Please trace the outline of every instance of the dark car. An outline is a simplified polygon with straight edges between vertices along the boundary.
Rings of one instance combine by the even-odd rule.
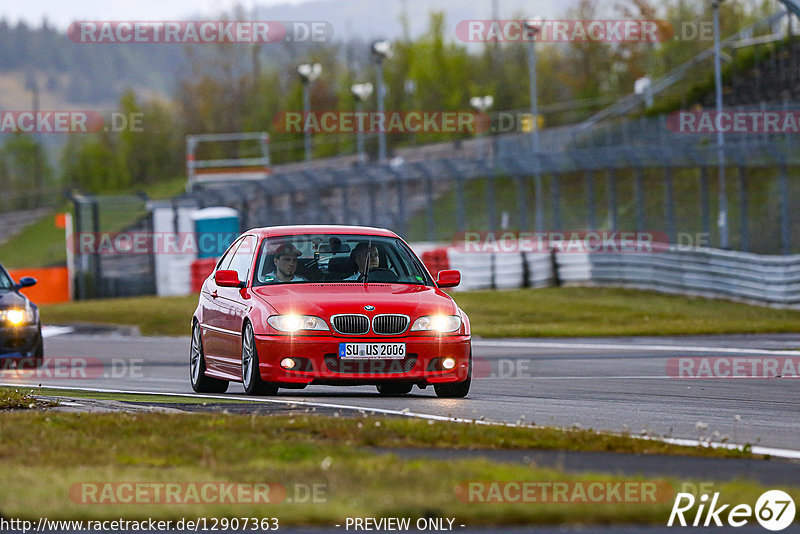
[[[5,369],[10,367],[38,367],[42,365],[43,359],[43,343],[41,331],[41,325],[38,307],[18,290],[36,284],[36,279],[29,277],[21,278],[19,283],[15,283],[4,267],[0,264],[0,369]]]

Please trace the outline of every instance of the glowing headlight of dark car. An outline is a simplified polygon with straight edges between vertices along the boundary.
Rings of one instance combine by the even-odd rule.
[[[460,329],[462,323],[460,315],[430,315],[418,318],[411,327],[411,331],[432,331],[438,333],[447,333],[454,332]]]
[[[0,323],[9,324],[13,326],[19,326],[19,325],[32,322],[33,318],[32,310],[28,309],[18,309],[15,308],[11,309],[0,310]]]
[[[329,329],[324,320],[318,317],[301,315],[288,314],[286,315],[277,315],[271,316],[266,320],[272,327],[279,331],[292,333],[302,330],[307,330],[328,331]]]

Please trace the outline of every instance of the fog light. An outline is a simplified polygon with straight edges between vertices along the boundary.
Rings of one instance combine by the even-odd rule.
[[[296,362],[294,359],[290,358],[285,358],[281,360],[280,365],[287,370],[292,369],[296,366]]]
[[[447,370],[451,370],[452,369],[456,366],[456,362],[454,358],[448,357],[443,359],[441,364],[443,369]]]

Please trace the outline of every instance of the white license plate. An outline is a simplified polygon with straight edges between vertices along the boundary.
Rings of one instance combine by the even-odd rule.
[[[406,355],[406,350],[405,343],[339,343],[339,355],[340,359],[403,359]]]

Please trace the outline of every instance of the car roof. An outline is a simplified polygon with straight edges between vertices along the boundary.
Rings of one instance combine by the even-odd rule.
[[[269,237],[295,235],[310,234],[342,234],[365,235],[388,237],[400,237],[389,229],[361,226],[329,225],[292,225],[290,226],[278,226],[255,228],[249,230],[244,234],[253,234],[263,237]]]

